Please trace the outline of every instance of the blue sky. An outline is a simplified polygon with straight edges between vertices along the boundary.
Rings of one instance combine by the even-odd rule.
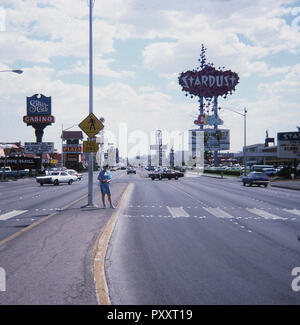
[[[178,75],[183,71],[196,68],[202,43],[207,47],[207,61],[239,73],[240,81],[235,92],[225,100],[219,99],[220,115],[224,122],[224,127],[231,130],[231,151],[236,152],[242,150],[243,138],[243,118],[224,108],[230,108],[242,112],[244,107],[248,109],[247,124],[247,144],[262,143],[267,128],[271,137],[276,137],[277,132],[295,130],[300,123],[300,85],[300,1],[280,0],[172,0],[159,1],[127,0],[96,0],[94,7],[94,114],[105,117],[105,129],[117,146],[120,135],[120,123],[126,123],[129,137],[142,132],[149,135],[158,128],[170,133],[176,131],[181,132],[195,127],[193,122],[198,112],[198,101],[185,96],[177,82]],[[60,149],[60,135],[62,127],[66,128],[79,123],[88,115],[88,9],[87,0],[0,0],[0,70],[20,68],[24,70],[24,74],[0,73],[0,94],[1,116],[0,141],[35,141],[34,130],[24,124],[22,119],[26,111],[26,97],[38,93],[52,97],[52,112],[56,119],[56,123],[45,129],[44,141],[55,142],[56,148]],[[147,153],[147,144],[128,143],[128,147],[140,153]]]

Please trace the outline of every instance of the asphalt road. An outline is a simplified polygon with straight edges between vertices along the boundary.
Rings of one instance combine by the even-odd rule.
[[[134,189],[128,205],[123,214],[119,216],[109,247],[106,264],[106,275],[112,304],[162,304],[166,305],[203,304],[300,304],[300,293],[292,290],[291,283],[294,278],[291,274],[293,268],[300,266],[300,243],[296,236],[300,234],[300,192],[276,188],[245,187],[235,179],[216,179],[202,176],[174,180],[152,181],[135,174],[127,176],[134,185]]]
[[[30,225],[40,219],[60,210],[71,202],[87,194],[88,192],[88,176],[86,172],[81,181],[75,181],[72,185],[64,184],[60,184],[59,186],[45,185],[42,188],[35,180],[35,178],[26,178],[16,181],[12,181],[0,183],[1,200],[0,201],[0,241],[20,230]],[[94,172],[94,189],[98,189],[97,172]],[[113,175],[117,178],[122,175],[121,171],[116,171]]]

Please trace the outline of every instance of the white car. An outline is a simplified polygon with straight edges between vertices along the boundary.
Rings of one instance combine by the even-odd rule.
[[[70,175],[78,177],[77,178],[77,180],[81,180],[83,176],[84,175],[80,174],[76,171],[72,169],[67,169],[66,172],[68,172]]]
[[[65,171],[55,171],[46,176],[42,176],[36,177],[36,181],[42,186],[45,184],[52,184],[57,186],[62,183],[66,183],[70,185],[75,181],[77,180],[77,176],[72,175],[68,173]]]

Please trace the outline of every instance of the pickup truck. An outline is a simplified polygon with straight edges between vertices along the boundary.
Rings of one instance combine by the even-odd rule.
[[[72,175],[65,171],[58,171],[54,172],[51,172],[49,175],[45,176],[40,176],[36,177],[36,181],[42,186],[45,184],[52,184],[56,186],[57,186],[62,183],[66,183],[70,185],[75,181],[77,180],[77,176]]]
[[[29,172],[25,170],[11,170],[11,167],[7,166],[5,167],[1,167],[0,172],[0,179],[3,178],[16,178],[26,176],[30,175],[29,174]]]
[[[161,180],[165,178],[169,180],[170,180],[173,178],[176,180],[180,179],[178,178],[184,176],[184,173],[168,169],[163,169],[165,170],[159,170],[152,173],[149,173],[148,176],[150,178],[153,180],[157,179]]]

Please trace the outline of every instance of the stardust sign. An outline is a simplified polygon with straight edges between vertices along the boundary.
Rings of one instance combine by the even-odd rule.
[[[205,97],[222,96],[233,92],[235,88],[238,83],[239,79],[238,75],[230,70],[222,71],[210,66],[206,66],[205,68],[200,71],[194,70],[181,73],[179,77],[179,83],[182,87],[182,90],[187,92],[192,95]]]

